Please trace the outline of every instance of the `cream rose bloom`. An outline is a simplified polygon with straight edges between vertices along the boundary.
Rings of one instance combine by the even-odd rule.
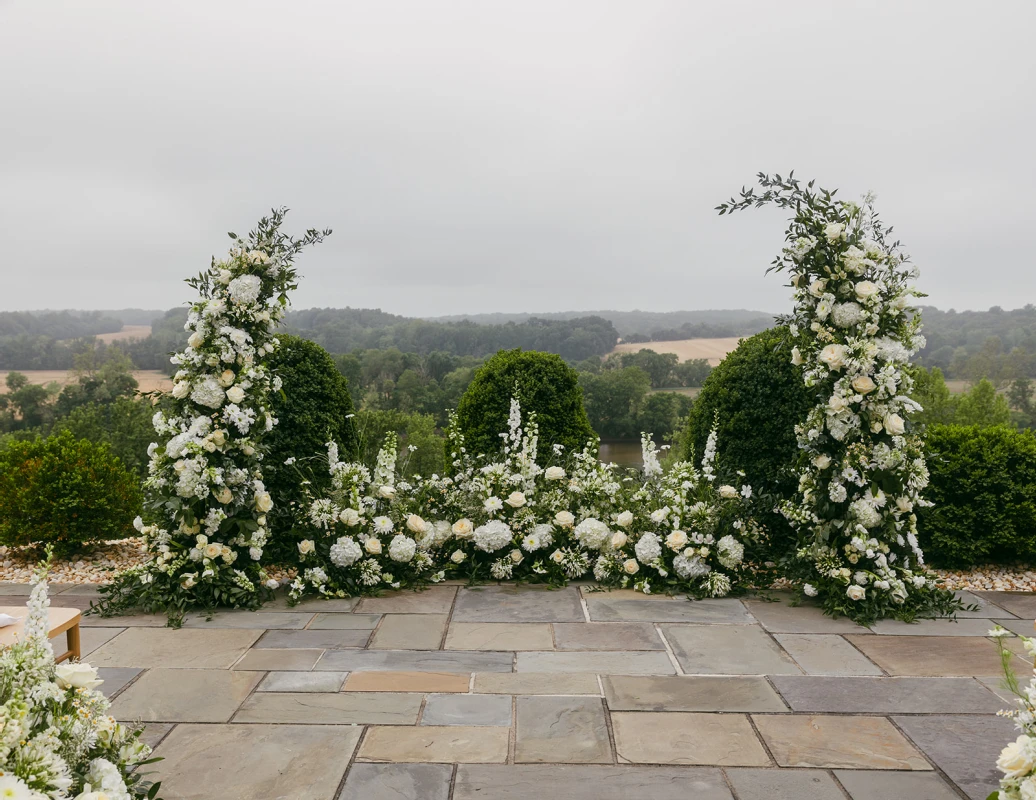
[[[558,511],[554,518],[555,523],[563,527],[570,527],[574,524],[575,518],[571,513],[566,510]]]
[[[204,337],[199,332],[195,332],[188,338],[188,345],[193,348],[197,349],[205,342]]]
[[[297,546],[300,555],[307,555],[315,551],[315,541],[308,539],[306,539],[299,542]]]
[[[341,522],[350,527],[358,524],[360,520],[360,516],[357,510],[352,508],[345,508],[340,512],[339,517]]]
[[[377,492],[380,497],[384,499],[391,499],[395,496],[396,492],[395,487],[388,485],[384,485],[379,488]]]
[[[855,285],[855,293],[859,301],[866,302],[873,298],[880,290],[879,286],[873,282],[869,281],[861,281]]]
[[[913,510],[913,504],[909,498],[900,496],[896,500],[897,509],[902,513],[911,513]]]
[[[616,516],[616,524],[624,528],[629,527],[632,523],[634,519],[634,515],[629,511],[627,510],[620,513]]]
[[[683,530],[674,530],[667,536],[665,541],[667,546],[672,550],[677,551],[681,550],[688,544],[688,536]]]
[[[825,454],[818,454],[813,460],[815,466],[819,469],[823,470],[830,466],[831,462],[831,458]]]
[[[835,413],[839,413],[845,410],[849,405],[845,398],[837,394],[833,394],[828,401],[828,406],[829,410]]]
[[[815,297],[819,297],[823,295],[826,289],[827,282],[826,279],[816,279],[810,284],[809,289],[810,294]]]
[[[427,532],[429,527],[427,522],[422,518],[416,514],[412,514],[407,517],[406,524],[407,528],[412,532],[418,534],[423,534]]]
[[[472,522],[466,518],[462,518],[454,523],[451,528],[453,535],[461,539],[470,538],[473,532],[474,527]]]
[[[219,376],[219,384],[225,388],[232,385],[236,377],[233,370],[227,369]]]
[[[836,370],[841,369],[844,365],[847,352],[845,346],[838,344],[829,344],[822,349],[819,358],[825,364],[832,370]]]
[[[218,447],[222,447],[225,443],[226,439],[225,434],[222,430],[215,430],[211,435],[212,440],[214,444]]]
[[[1004,748],[997,760],[997,768],[1003,772],[1006,778],[1022,778],[1030,774],[1036,765],[1033,760],[1033,749],[1028,736],[1023,734]]]
[[[273,502],[269,493],[265,492],[261,492],[256,495],[255,502],[257,510],[264,514],[273,508]]]
[[[544,475],[547,480],[552,481],[560,480],[566,477],[566,473],[563,468],[556,466],[551,466],[546,469]]]
[[[639,570],[639,565],[636,559],[627,559],[623,564],[623,568],[626,573],[631,575],[636,574]]]
[[[628,539],[627,535],[621,531],[617,531],[612,534],[610,541],[610,545],[612,549],[617,550],[623,547],[627,543]]]
[[[97,670],[89,664],[66,662],[55,667],[55,677],[60,688],[64,689],[75,688],[93,689],[101,685],[104,681],[98,678]]]
[[[458,549],[453,552],[450,558],[453,563],[458,564],[462,563],[466,559],[466,555],[463,551]]]
[[[737,490],[733,486],[727,485],[721,485],[719,488],[719,493],[722,498],[728,499],[732,499],[738,496]]]
[[[382,551],[382,544],[380,540],[375,537],[369,537],[364,545],[365,549],[369,554],[376,555],[380,554]]]
[[[228,504],[233,500],[233,496],[232,492],[229,488],[224,486],[217,492],[215,494],[216,499],[222,504]]]
[[[209,543],[203,547],[203,554],[206,558],[213,559],[221,556],[223,551],[222,545],[217,543]]]
[[[849,599],[856,601],[864,600],[866,592],[864,587],[856,585],[848,586],[846,593]]]
[[[791,360],[792,364],[798,366],[803,364],[804,360],[798,347],[793,347],[792,349]]]
[[[845,228],[845,223],[830,223],[825,228],[824,233],[829,242],[834,242],[843,237]]]
[[[902,417],[894,413],[886,416],[883,421],[884,428],[889,435],[900,435],[904,433],[905,429],[905,422]]]
[[[173,398],[180,399],[187,397],[191,390],[191,384],[186,381],[180,381],[175,383],[172,389]]]
[[[857,375],[852,381],[852,386],[855,391],[861,394],[868,394],[876,388],[876,384],[870,376],[866,375]]]
[[[231,403],[238,404],[242,402],[245,398],[245,391],[239,386],[233,386],[226,391],[227,398]]]
[[[505,501],[508,505],[514,508],[520,508],[526,504],[526,499],[524,493],[519,491],[515,491],[508,496]]]

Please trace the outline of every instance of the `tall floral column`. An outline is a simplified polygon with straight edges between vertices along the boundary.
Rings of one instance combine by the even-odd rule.
[[[770,203],[793,211],[784,248],[770,269],[790,272],[796,309],[787,322],[797,341],[791,357],[801,367],[805,384],[816,392],[816,405],[796,431],[800,450],[798,499],[780,509],[799,532],[802,546],[792,571],[806,595],[818,597],[829,614],[844,614],[862,622],[889,616],[908,619],[922,613],[949,613],[961,607],[950,592],[937,588],[925,568],[917,537],[915,508],[925,503],[921,495],[929,479],[921,442],[908,418],[919,406],[908,397],[913,384],[906,370],[910,357],[924,345],[920,315],[912,299],[921,296],[909,282],[919,275],[876,215],[871,197],[860,204],[835,200],[834,192],[804,187],[793,177],[759,175],[762,193],[744,189],[740,197],[718,207],[720,215]]]
[[[213,259],[209,269],[187,282],[201,295],[192,305],[185,328],[189,333],[186,348],[170,358],[178,368],[171,393],[152,420],[160,441],[151,445],[144,518],[135,520],[154,557],[148,564],[122,574],[106,591],[101,613],[116,613],[131,608],[167,611],[174,621],[189,607],[257,607],[263,599],[265,574],[260,564],[270,532],[266,521],[273,504],[262,480],[263,439],[277,422],[268,407],[270,391],[280,391],[280,381],[267,370],[266,359],[279,345],[272,331],[285,312],[289,291],[296,287],[294,259],[305,245],[319,242],[331,232],[310,230],[299,240],[279,232],[286,210],[273,210],[245,239],[231,233],[234,244],[224,259]]]

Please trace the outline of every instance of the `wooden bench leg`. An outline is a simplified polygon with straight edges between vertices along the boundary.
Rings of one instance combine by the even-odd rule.
[[[67,646],[70,660],[81,661],[80,627],[77,623],[67,630]]]

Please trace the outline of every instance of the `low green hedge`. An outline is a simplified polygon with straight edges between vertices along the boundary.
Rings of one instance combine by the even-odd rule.
[[[928,563],[934,566],[965,568],[988,563],[1008,564],[1021,562],[1036,563],[1036,435],[1031,431],[1018,431],[1006,426],[931,425],[925,433],[931,482],[924,495],[934,506],[918,510],[920,542]]]

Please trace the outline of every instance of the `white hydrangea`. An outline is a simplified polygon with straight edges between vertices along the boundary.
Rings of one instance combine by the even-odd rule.
[[[686,580],[697,578],[711,573],[711,567],[702,561],[697,554],[687,556],[687,552],[693,553],[693,551],[687,551],[675,557],[673,562],[673,566],[678,576]]]
[[[330,559],[333,564],[341,568],[349,567],[361,558],[363,554],[360,545],[351,537],[347,536],[343,536],[334,544],[330,547]]]
[[[389,544],[388,553],[391,559],[398,562],[408,562],[413,559],[416,551],[416,541],[411,537],[401,534],[396,534]]]
[[[867,528],[871,528],[879,526],[882,521],[882,515],[871,503],[864,499],[854,501],[850,505],[850,512],[860,524]]]
[[[647,565],[659,558],[662,553],[662,545],[660,537],[657,534],[648,532],[641,535],[634,548],[638,560],[643,564]]]
[[[261,288],[261,278],[256,275],[246,274],[248,275],[242,275],[230,281],[227,288],[232,302],[238,305],[249,305],[255,302],[258,298]]]
[[[473,534],[473,539],[477,548],[485,552],[494,552],[510,544],[513,537],[510,527],[501,520],[492,520],[487,523],[476,528]]]
[[[720,539],[717,545],[717,558],[722,566],[728,569],[732,569],[742,562],[744,551],[744,545],[730,535],[726,535]]]
[[[590,517],[579,523],[574,530],[574,535],[577,541],[584,547],[594,550],[600,550],[610,537],[610,532],[606,524],[595,518]]]
[[[207,375],[199,381],[195,383],[190,396],[192,401],[199,405],[211,408],[220,408],[223,404],[226,398],[226,393],[215,376]]]
[[[837,327],[846,328],[856,325],[863,319],[863,308],[854,302],[838,303],[834,307],[831,316],[833,322]]]

